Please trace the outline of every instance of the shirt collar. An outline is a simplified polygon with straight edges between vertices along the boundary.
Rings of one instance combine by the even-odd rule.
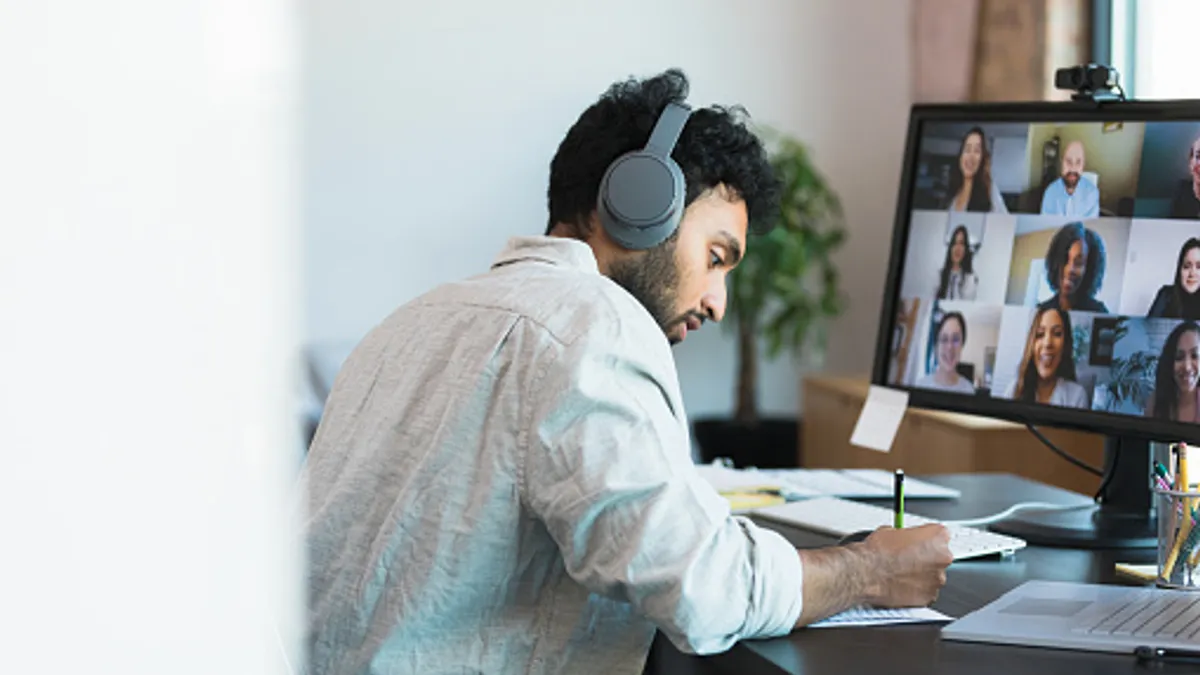
[[[587,273],[599,273],[597,262],[590,245],[578,240],[564,237],[542,236],[519,236],[510,238],[505,247],[493,261],[492,268],[522,261],[533,260],[571,268]]]

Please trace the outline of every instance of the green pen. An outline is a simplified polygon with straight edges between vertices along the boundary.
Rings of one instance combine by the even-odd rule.
[[[903,528],[904,510],[904,493],[903,489],[904,473],[902,469],[896,469],[894,476],[894,526],[897,530]]]
[[[1155,472],[1166,481],[1171,484],[1171,477],[1169,473],[1165,467],[1159,462],[1155,459],[1154,464]]]

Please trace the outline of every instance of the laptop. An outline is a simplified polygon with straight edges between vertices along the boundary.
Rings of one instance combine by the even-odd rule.
[[[945,626],[941,636],[947,640],[1132,654],[1140,646],[1195,651],[1200,644],[1200,592],[1169,589],[1045,581],[1028,581],[985,606]]]

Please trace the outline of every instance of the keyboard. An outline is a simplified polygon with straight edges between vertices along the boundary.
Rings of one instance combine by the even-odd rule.
[[[1154,593],[1128,599],[1098,603],[1084,625],[1072,627],[1073,632],[1097,635],[1128,636],[1142,638],[1178,638],[1195,642],[1200,636],[1200,597],[1184,594]]]
[[[839,537],[863,530],[874,530],[881,526],[891,526],[894,522],[894,514],[890,508],[833,497],[818,497],[810,499],[755,509],[752,514],[803,529]],[[947,524],[951,537],[949,547],[954,559],[958,560],[993,555],[1010,555],[1028,544],[1024,540],[978,528]],[[940,521],[905,512],[904,520],[905,527],[912,527]]]

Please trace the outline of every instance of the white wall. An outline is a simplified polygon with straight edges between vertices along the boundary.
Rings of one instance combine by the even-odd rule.
[[[278,0],[120,0],[42,0],[6,3],[0,13],[0,79],[6,88],[0,138],[0,323],[0,455],[0,527],[5,543],[0,560],[0,672],[123,675],[287,674],[281,647],[295,648],[301,606],[300,557],[280,512],[296,465],[294,423],[287,401],[298,306],[294,261],[296,33],[288,3]]]
[[[393,308],[437,284],[484,270],[510,235],[542,233],[546,221],[545,194],[548,164],[560,139],[579,114],[614,80],[680,66],[691,76],[693,104],[742,103],[758,121],[792,132],[811,144],[819,163],[842,194],[853,233],[839,259],[852,309],[838,321],[828,360],[830,369],[866,374],[874,346],[909,104],[909,1],[779,0],[734,3],[711,0],[615,0],[606,4],[557,1],[398,3],[379,0],[316,0],[303,4],[307,63],[304,76],[305,335],[312,341],[356,340]],[[691,336],[677,351],[685,400],[692,416],[730,411],[734,392],[734,344],[731,335],[711,327]],[[761,398],[764,411],[795,414],[799,379],[794,363],[762,368]]]

